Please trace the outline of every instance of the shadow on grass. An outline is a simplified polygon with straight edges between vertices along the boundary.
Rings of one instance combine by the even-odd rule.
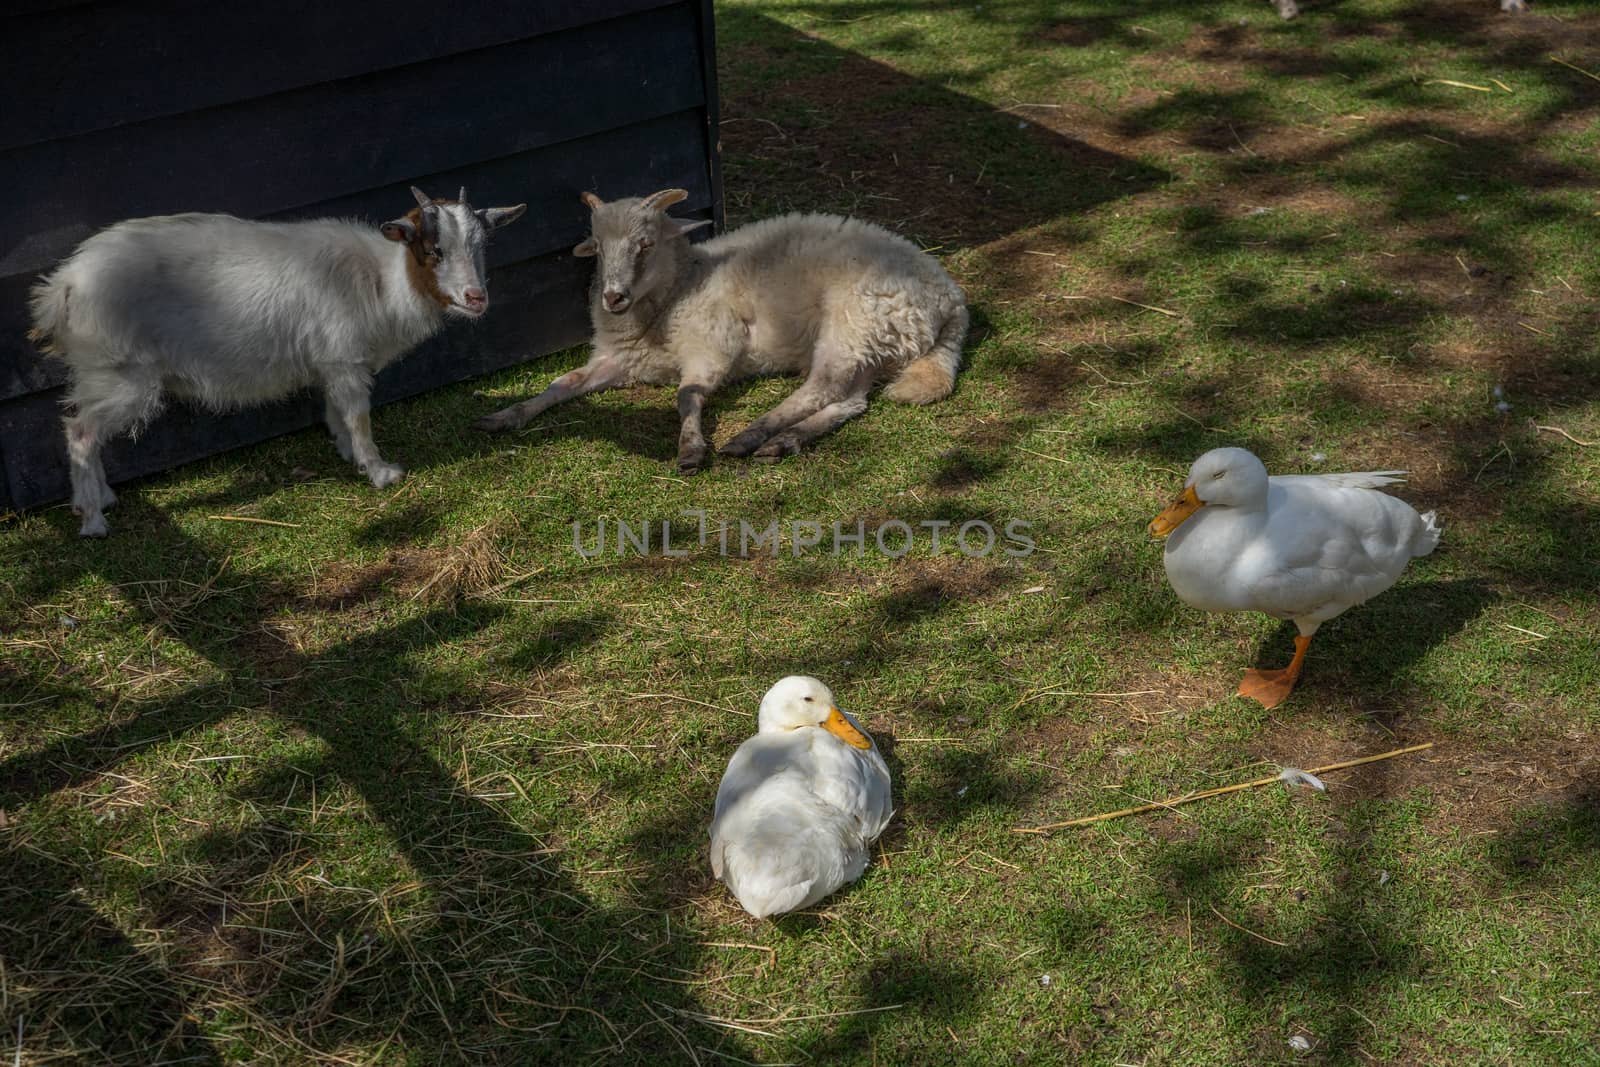
[[[167,697],[122,702],[114,722],[0,759],[0,807],[34,816],[0,839],[8,877],[0,891],[0,954],[14,980],[12,1005],[28,1020],[28,1047],[110,1063],[143,1063],[159,1048],[165,1058],[216,1063],[243,1045],[262,1055],[319,1055],[359,1043],[400,1042],[418,1056],[464,1061],[588,1059],[596,1055],[740,1054],[738,1037],[696,1021],[692,994],[648,975],[690,971],[700,950],[692,942],[628,929],[636,913],[599,906],[575,886],[550,848],[464,784],[412,735],[431,714],[407,697],[430,689],[422,653],[481,637],[503,623],[502,609],[466,604],[430,611],[308,653],[275,646],[267,663],[254,640],[293,579],[239,572],[171,526],[148,533],[139,552],[81,551],[79,573],[55,572],[52,584],[65,585],[88,572],[125,589],[162,581],[175,573],[207,573],[229,593],[166,612],[145,607],[146,624],[223,670],[224,680]],[[156,876],[134,875],[137,917],[102,917],[95,903],[107,882],[129,882],[104,856],[82,851],[90,839],[110,848],[117,829],[83,828],[45,816],[48,795],[106,780],[133,781],[120,772],[133,757],[177,745],[240,718],[272,721],[326,748],[310,766],[267,766],[243,787],[257,818],[178,834]],[[331,809],[346,827],[378,830],[377,848],[415,874],[410,888],[342,889],[314,871],[351,857],[324,853],[323,832],[312,824]],[[520,654],[554,664],[595,639],[610,625],[596,614],[542,635]],[[41,676],[23,680],[37,693],[80,701],[87,695],[77,682]],[[149,948],[123,929],[156,930]],[[310,796],[299,806],[288,803],[297,788]]]
[[[1301,686],[1351,694],[1363,702],[1414,688],[1407,680],[1412,670],[1432,649],[1450,640],[1500,597],[1485,581],[1476,578],[1409,583],[1405,581],[1321,627],[1313,641]],[[1251,662],[1257,668],[1273,669],[1284,666],[1293,655],[1293,636],[1298,632],[1292,622],[1284,622],[1273,635],[1263,640]]]

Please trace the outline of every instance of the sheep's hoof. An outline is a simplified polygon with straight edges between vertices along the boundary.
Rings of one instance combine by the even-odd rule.
[[[686,475],[691,475],[699,472],[704,465],[707,450],[704,442],[691,447],[680,448],[676,462],[678,473]]]
[[[781,435],[770,440],[754,453],[753,458],[756,462],[775,463],[785,457],[797,454],[800,450],[800,442],[790,435]]]
[[[376,488],[385,488],[399,481],[404,475],[404,469],[393,464],[383,463],[370,465],[366,472],[371,483]]]
[[[748,456],[763,444],[766,439],[760,432],[752,433],[748,430],[736,436],[718,450],[720,454],[731,457],[740,458]]]
[[[476,420],[472,425],[477,430],[488,432],[498,432],[521,428],[528,420],[520,416],[515,405]]]
[[[105,538],[108,533],[108,526],[103,515],[97,513],[84,519],[80,528],[80,537],[91,538]]]

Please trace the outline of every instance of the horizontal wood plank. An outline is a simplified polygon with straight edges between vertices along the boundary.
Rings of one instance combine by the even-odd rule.
[[[0,201],[0,230],[17,238],[0,253],[0,275],[43,270],[92,233],[118,219],[199,210],[261,218],[481,161],[530,151],[703,104],[703,73],[690,61],[698,44],[693,11],[680,6],[347,83],[320,86],[283,95],[0,153],[0,171],[29,196]],[[530,172],[518,185],[539,186],[539,175]]]
[[[202,109],[545,35],[663,6],[674,0],[555,0],[510,4],[494,0],[458,0],[447,6],[413,0],[342,0],[338,2],[216,3],[209,0],[87,4],[46,0],[24,0],[0,15],[0,61],[12,87],[0,116],[0,147],[12,147]]]

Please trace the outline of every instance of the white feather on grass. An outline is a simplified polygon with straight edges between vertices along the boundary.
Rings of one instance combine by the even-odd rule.
[[[1326,792],[1326,784],[1315,775],[1301,769],[1292,767],[1283,767],[1278,778],[1291,788],[1298,786],[1308,786],[1320,792]]]

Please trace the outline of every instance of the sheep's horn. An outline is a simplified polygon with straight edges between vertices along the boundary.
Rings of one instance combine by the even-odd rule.
[[[429,196],[413,185],[409,188],[419,206],[425,207],[430,206],[433,202]]]
[[[685,189],[674,188],[660,191],[650,195],[641,202],[640,206],[641,210],[663,210],[687,199],[689,195]]]

